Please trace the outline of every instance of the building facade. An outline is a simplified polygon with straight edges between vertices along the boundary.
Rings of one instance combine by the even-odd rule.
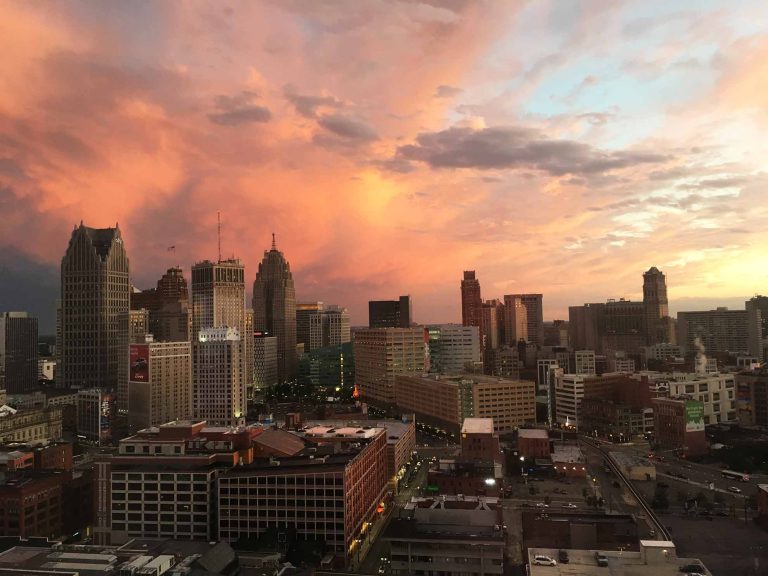
[[[428,343],[429,357],[429,371],[435,373],[454,374],[466,372],[482,372],[482,358],[479,331],[479,326],[466,326],[451,324],[426,326],[429,337]]]
[[[382,328],[356,331],[353,344],[355,363],[355,383],[362,398],[374,405],[383,406],[393,405],[395,401],[395,377],[399,374],[420,374],[424,372],[426,349],[424,328]]]
[[[254,366],[253,371],[254,375],[253,384],[246,389],[246,397],[250,400],[261,397],[269,388],[278,385],[278,365],[277,338],[262,332],[257,332],[253,334],[254,346]]]
[[[467,326],[475,326],[479,327],[483,325],[482,316],[482,306],[481,289],[479,281],[476,277],[476,273],[473,269],[472,271],[464,271],[461,283],[462,317],[462,325]]]
[[[192,415],[192,355],[190,342],[152,342],[144,344],[134,344],[130,345],[129,398],[129,426],[132,432],[171,421],[191,419]]]
[[[102,388],[116,390],[118,398],[118,406],[121,411],[127,410],[127,403],[130,284],[129,279],[129,262],[119,227],[102,229],[86,227],[81,223],[73,232],[61,264],[61,298],[60,302],[57,352],[61,386],[65,388]]]
[[[192,345],[192,411],[195,419],[207,421],[211,426],[234,426],[244,423],[246,411],[246,394],[243,376],[243,348],[239,332],[234,328],[208,328],[200,331],[197,341]]]
[[[749,341],[749,334],[759,323],[759,317],[755,314],[749,315],[746,310],[729,310],[723,306],[711,311],[679,312],[677,316],[678,343],[682,348],[685,355],[691,355],[699,351],[696,342],[697,338],[707,353],[726,353],[737,354],[741,353],[757,355],[750,350]]]
[[[62,438],[62,418],[63,408],[59,406],[48,406],[50,407],[24,410],[0,410],[0,443],[17,442],[32,444],[46,443],[51,440],[58,440]]]
[[[412,323],[412,304],[410,295],[400,296],[398,300],[386,301],[369,301],[369,328],[410,328]]]
[[[1,312],[0,317],[0,388],[11,394],[23,393],[36,389],[38,380],[38,323],[37,318],[31,317],[25,312]]]
[[[686,457],[707,454],[708,448],[705,434],[704,407],[701,402],[685,397],[652,398],[654,418],[654,433],[655,443],[662,449],[679,449]]]
[[[83,438],[98,445],[109,445],[111,441],[115,419],[117,415],[116,406],[116,398],[113,392],[96,388],[77,391],[77,434]]]
[[[504,295],[505,343],[510,346],[514,346],[520,341],[528,341],[528,324],[527,309],[521,295]]]
[[[255,332],[267,333],[277,338],[277,351],[278,383],[295,381],[297,368],[296,301],[294,283],[289,264],[282,253],[278,251],[273,233],[273,241],[270,251],[265,251],[254,282],[253,293],[254,327]]]
[[[651,267],[648,271],[643,274],[643,303],[645,310],[646,338],[646,345],[651,346],[660,343],[669,342],[671,336],[667,333],[669,324],[666,320],[669,316],[666,280],[665,275],[655,267]]]

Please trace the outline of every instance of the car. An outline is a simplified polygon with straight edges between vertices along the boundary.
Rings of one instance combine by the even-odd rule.
[[[547,556],[541,555],[536,555],[533,560],[533,564],[537,565],[546,566],[556,566],[557,562],[553,559]]]
[[[705,573],[705,569],[701,565],[695,564],[687,564],[679,567],[679,572],[684,573],[690,574]]]
[[[570,502],[563,505],[564,508],[574,509],[578,506]]]
[[[536,503],[536,505],[537,508],[549,508],[549,505],[545,503],[541,502]]]
[[[719,510],[714,512],[715,515],[721,517],[727,517],[729,516],[725,511]]]
[[[595,557],[597,565],[601,567],[607,567],[608,565],[608,560],[606,555],[600,552],[595,552]]]
[[[568,551],[560,549],[558,553],[558,561],[562,564],[568,564],[569,562],[569,557],[567,552]]]
[[[728,487],[727,490],[733,493],[737,494],[741,494],[742,490],[736,487],[732,486],[730,487]]]

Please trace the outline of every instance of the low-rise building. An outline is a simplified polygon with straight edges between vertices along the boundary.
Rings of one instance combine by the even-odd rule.
[[[479,461],[503,463],[504,459],[502,453],[498,435],[494,430],[494,423],[492,418],[466,418],[462,424],[461,435],[461,458],[468,461]]]
[[[551,451],[548,431],[544,429],[520,429],[518,432],[518,450],[521,457],[528,458],[549,458]]]
[[[656,445],[662,449],[680,449],[685,456],[693,456],[706,454],[708,449],[705,433],[704,407],[703,403],[685,396],[680,397],[656,398],[652,400],[654,415],[654,436]]]
[[[51,440],[59,440],[62,436],[62,409],[59,405],[50,407],[28,410],[0,409],[0,443],[17,442],[36,444],[41,443],[46,443]]]
[[[552,461],[554,472],[558,475],[569,477],[581,478],[585,478],[587,474],[586,465],[586,460],[577,443],[555,442],[553,445],[553,450],[550,457]]]
[[[62,512],[63,472],[38,472],[26,470],[8,475],[4,475],[0,483],[0,535],[27,538],[34,536],[56,538],[62,536]]]
[[[535,382],[514,380],[478,375],[447,376],[443,375],[398,375],[395,379],[395,404],[404,412],[415,413],[419,421],[436,426],[458,437],[465,418],[493,418],[495,432],[500,433],[510,432],[524,424],[536,423]]]
[[[502,464],[490,461],[471,461],[447,459],[442,459],[435,463],[431,464],[428,472],[427,491],[434,494],[457,495],[488,496],[497,497],[501,495],[503,480]]]
[[[445,576],[484,575],[504,574],[505,533],[503,527],[501,504],[496,498],[463,496],[459,497],[446,496],[438,499],[414,498],[406,505],[402,515],[392,520],[382,536],[390,545],[391,574],[440,574]]]
[[[611,549],[638,550],[638,529],[636,519],[631,515],[595,513],[577,511],[569,512],[558,512],[550,510],[543,514],[540,510],[522,510],[523,550],[542,547],[564,549]]]

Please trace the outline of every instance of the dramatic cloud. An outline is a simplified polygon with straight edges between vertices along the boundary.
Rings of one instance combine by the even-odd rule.
[[[435,97],[440,98],[449,98],[460,94],[464,91],[460,88],[446,85],[439,85],[435,93]]]
[[[257,105],[254,103],[258,95],[252,92],[244,92],[235,96],[220,95],[216,99],[216,107],[218,111],[208,115],[209,119],[214,123],[225,126],[233,126],[257,122],[261,123],[269,121],[272,117],[271,112],[265,107]]]
[[[547,139],[535,131],[517,127],[493,127],[480,130],[468,128],[452,128],[438,132],[418,134],[415,144],[402,146],[397,149],[397,156],[402,159],[424,162],[434,168],[523,169],[541,170],[555,176],[561,176],[566,174],[589,175],[645,164],[666,162],[671,158],[662,154],[640,151],[601,151],[587,144],[575,141]]]
[[[376,131],[370,126],[361,120],[339,114],[324,115],[318,119],[318,124],[322,127],[336,135],[346,139],[365,141],[370,141],[378,138]]]

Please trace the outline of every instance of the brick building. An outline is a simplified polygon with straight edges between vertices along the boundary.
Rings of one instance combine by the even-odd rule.
[[[549,436],[547,430],[539,429],[520,429],[518,432],[518,450],[520,455],[526,458],[549,458],[551,450]]]
[[[495,432],[493,419],[489,418],[466,418],[462,424],[461,435],[461,456],[463,460],[470,461],[479,461],[503,463],[503,456],[498,436]]]
[[[62,536],[62,496],[63,490],[62,473],[22,471],[7,477],[0,484],[0,534],[4,536],[17,536],[24,538],[35,536],[54,538]]]
[[[704,413],[704,403],[684,397],[656,398],[652,400],[654,415],[654,434],[656,444],[662,449],[680,449],[685,456],[693,456],[707,454],[708,448],[705,434]]]

